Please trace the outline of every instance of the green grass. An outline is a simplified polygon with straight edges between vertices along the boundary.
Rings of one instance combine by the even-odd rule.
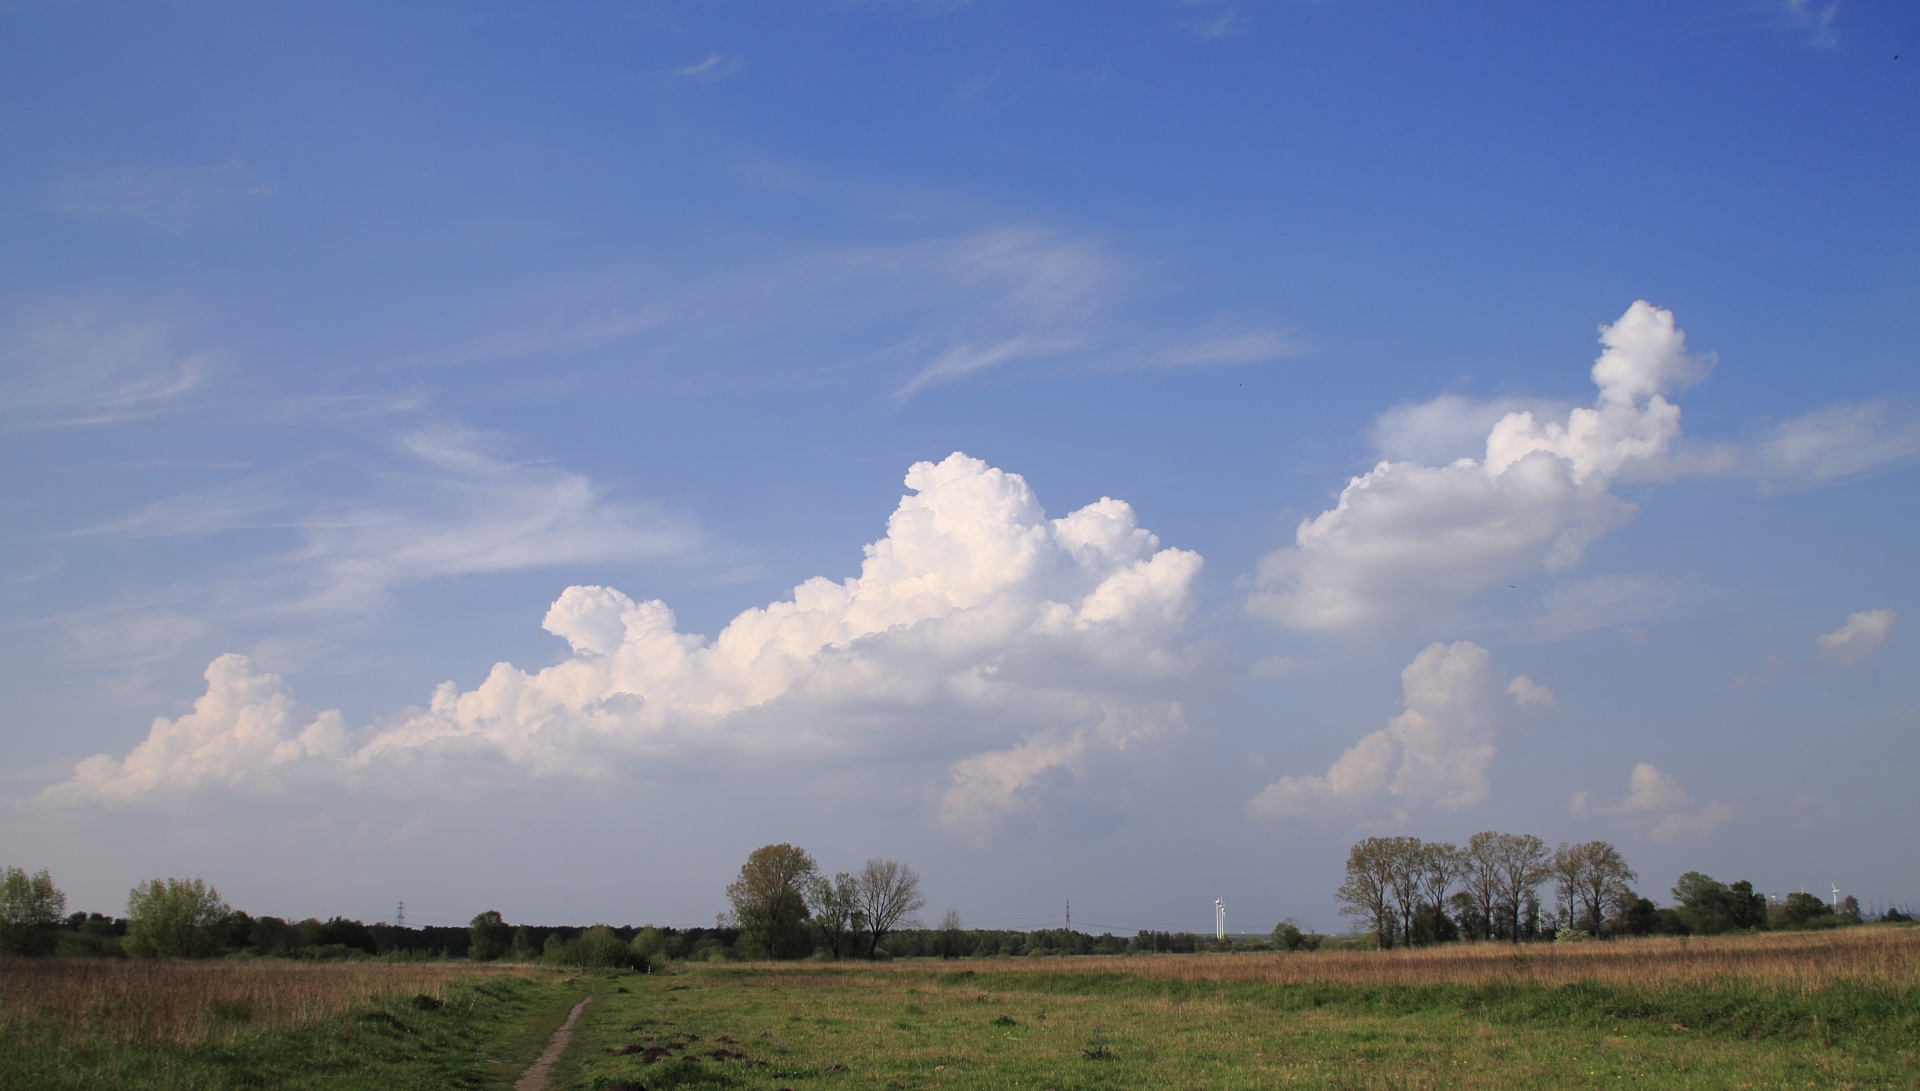
[[[411,1091],[508,1088],[535,1056],[590,983],[538,970],[524,975],[498,975],[451,983],[437,996],[422,993],[369,1000],[305,1026],[253,1028],[243,1004],[215,1001],[217,1017],[232,1024],[202,1044],[117,1042],[29,1013],[9,1012],[8,1033],[0,1039],[0,1086],[10,1091],[74,1091],[78,1089],[214,1089]]]
[[[1382,986],[1329,983],[1270,985],[1158,979],[1126,973],[997,969],[987,961],[970,973],[939,964],[785,969],[717,967],[621,978],[590,1004],[553,1082],[556,1089],[719,1088],[809,1091],[941,1088],[1119,1089],[1124,1088],[1720,1087],[1910,1087],[1920,1084],[1920,988],[1845,982],[1805,993],[1731,981],[1712,988],[1629,989],[1595,984]]]
[[[844,964],[675,966],[668,973],[587,976],[531,967],[357,965],[324,967],[253,963],[0,963],[0,1091],[109,1088],[402,1090],[510,1087],[581,995],[594,994],[552,1079],[555,1091],[1020,1089],[1545,1087],[1863,1088],[1920,1086],[1920,981],[1906,936],[1860,935],[1844,951],[1755,938],[1708,951],[1621,944],[1574,961],[1473,950],[1344,956],[1261,955]]]

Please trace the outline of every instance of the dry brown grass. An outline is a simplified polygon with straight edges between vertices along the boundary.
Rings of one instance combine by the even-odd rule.
[[[445,1001],[452,983],[505,973],[533,973],[525,968],[452,963],[308,963],[280,960],[208,961],[80,959],[0,959],[0,1042],[31,1033],[81,1034],[100,1043],[131,1046],[206,1044],[244,1031],[298,1028],[380,998],[426,995]]]
[[[1285,985],[1319,983],[1365,986],[1509,983],[1540,986],[1592,982],[1623,987],[1654,988],[1739,982],[1790,991],[1813,991],[1838,982],[1920,985],[1920,928],[1864,927],[1821,932],[1709,937],[1626,939],[1603,942],[1512,945],[1493,943],[1455,944],[1428,949],[1270,954],[1263,953],[1101,958],[1056,958],[990,962],[995,971],[1111,973],[1163,979]]]

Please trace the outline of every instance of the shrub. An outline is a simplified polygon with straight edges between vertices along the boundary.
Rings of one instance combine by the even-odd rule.
[[[57,930],[64,919],[65,895],[54,886],[48,871],[42,870],[30,876],[20,868],[8,867],[0,881],[0,954],[17,955],[44,955],[53,953],[58,941]]]
[[[606,924],[597,924],[571,939],[564,940],[557,934],[550,937],[546,945],[545,960],[561,965],[592,969],[645,969],[648,962]]]
[[[206,957],[218,952],[221,929],[231,911],[216,890],[197,877],[191,880],[159,879],[141,883],[130,892],[128,906],[128,929],[123,948],[130,954],[147,957]]]
[[[470,923],[470,940],[468,957],[476,961],[493,961],[505,955],[510,949],[513,938],[513,931],[498,911],[490,909],[475,916]]]

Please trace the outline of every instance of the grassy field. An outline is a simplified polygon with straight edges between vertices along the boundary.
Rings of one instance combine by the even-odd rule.
[[[714,967],[603,982],[555,1079],[555,1088],[662,1091],[674,1087],[758,1089],[1078,1088],[1771,1087],[1914,1087],[1920,1074],[1920,931],[1861,929],[1841,933],[1526,948],[1459,947],[1433,952],[995,960],[874,966]]]
[[[1533,946],[1465,945],[1422,951],[895,962],[890,964],[686,965],[662,973],[585,976],[525,967],[382,963],[26,961],[0,963],[0,1088],[379,1088],[509,1088],[578,998],[594,994],[553,1077],[555,1091],[987,1089],[1573,1087],[1920,1087],[1920,930],[1873,927],[1823,933]]]
[[[447,963],[307,963],[276,960],[183,962],[76,959],[0,960],[0,1087],[10,1091],[89,1089],[428,1089],[509,1087],[585,988],[571,977],[550,971]]]

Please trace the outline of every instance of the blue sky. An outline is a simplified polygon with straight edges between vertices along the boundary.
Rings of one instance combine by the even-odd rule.
[[[1782,892],[1832,881],[1866,899],[1920,899],[1907,841],[1920,730],[1912,632],[1920,414],[1912,330],[1920,296],[1920,11],[1907,4],[906,3],[257,6],[25,1],[0,14],[0,504],[1,862],[51,870],[78,908],[115,910],[136,880],[199,873],[251,912],[464,920],[490,906],[517,920],[703,923],[753,846],[790,839],[836,870],[897,856],[968,921],[1043,925],[1070,896],[1077,924],[1204,928],[1222,896],[1234,927],[1339,926],[1331,894],[1350,840],[1381,830],[1458,839],[1485,827],[1618,842],[1656,898],[1688,868]]]

